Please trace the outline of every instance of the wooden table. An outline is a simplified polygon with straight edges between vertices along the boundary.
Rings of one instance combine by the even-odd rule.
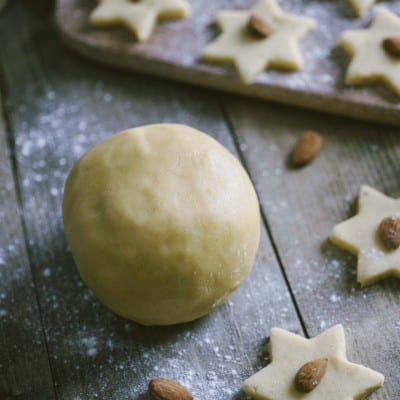
[[[392,278],[362,290],[356,283],[356,258],[330,244],[326,238],[335,224],[353,214],[355,201],[360,185],[366,183],[394,197],[400,197],[400,129],[309,112],[257,100],[214,92],[138,74],[106,68],[78,58],[62,47],[50,15],[27,9],[20,0],[12,0],[0,16],[1,93],[3,114],[0,125],[0,390],[23,400],[147,399],[147,381],[154,376],[165,376],[184,382],[199,399],[244,399],[240,387],[243,380],[268,362],[266,344],[270,327],[278,326],[310,337],[337,323],[344,324],[347,334],[349,359],[383,372],[387,379],[384,387],[370,397],[375,400],[398,400],[400,391],[400,281]],[[65,241],[60,212],[64,180],[75,160],[93,144],[115,132],[138,125],[167,121],[188,124],[211,134],[238,156],[249,172],[257,189],[263,213],[262,239],[256,263],[250,277],[225,305],[206,317],[189,324],[164,328],[144,327],[117,317],[97,302],[80,280]],[[301,170],[292,170],[286,166],[287,156],[299,133],[310,128],[323,132],[325,140],[323,152],[313,164]]]

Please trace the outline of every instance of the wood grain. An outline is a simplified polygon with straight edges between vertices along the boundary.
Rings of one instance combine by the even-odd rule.
[[[400,280],[389,279],[364,289],[356,283],[356,258],[332,245],[326,240],[334,225],[355,213],[355,203],[359,188],[363,184],[368,184],[394,197],[400,197],[400,138],[398,129],[369,124],[281,107],[254,101],[244,103],[238,98],[224,97],[224,103],[243,155],[253,178],[276,245],[309,335],[313,336],[336,323],[344,324],[347,335],[349,358],[379,371],[386,376],[386,385],[370,399],[396,399],[400,391],[400,308]],[[322,133],[324,138],[323,151],[312,164],[302,169],[292,169],[288,167],[288,157],[299,135],[310,128]]]
[[[0,393],[11,395],[21,395],[31,399],[54,399],[54,393],[41,320],[36,297],[21,223],[16,190],[14,183],[11,160],[8,147],[7,138],[2,112],[2,103],[0,98]]]
[[[5,79],[12,108],[10,114],[15,138],[18,169],[29,248],[58,399],[147,399],[146,389],[149,379],[159,375],[178,380],[191,389],[198,398],[208,397],[214,399],[243,398],[240,387],[243,380],[266,363],[266,339],[269,329],[276,325],[300,333],[301,327],[281,271],[264,228],[258,257],[252,275],[227,304],[207,317],[189,324],[162,328],[143,327],[117,317],[96,301],[80,280],[65,241],[60,212],[64,180],[74,161],[93,144],[119,130],[153,122],[181,122],[208,132],[235,153],[235,147],[224,120],[215,94],[140,75],[113,71],[76,58],[63,49],[49,22],[26,14],[19,0],[11,5],[4,29],[8,39],[2,49]]]
[[[204,47],[217,33],[213,23],[216,12],[221,9],[248,8],[253,4],[254,0],[236,0],[233,5],[232,0],[216,0],[208,3],[206,8],[203,0],[191,0],[192,14],[188,19],[161,24],[147,43],[135,43],[132,34],[121,29],[91,29],[87,22],[89,13],[96,5],[96,0],[59,0],[57,4],[57,23],[63,39],[68,46],[82,55],[97,61],[119,67],[136,70],[194,84],[263,98],[283,103],[369,120],[400,125],[400,103],[398,97],[382,86],[377,85],[364,88],[349,88],[344,83],[344,77],[349,59],[336,45],[339,35],[346,29],[362,29],[368,25],[371,15],[363,19],[353,17],[350,7],[344,2],[335,2],[300,0],[293,1],[287,0],[280,2],[283,9],[292,13],[306,15],[316,19],[318,23],[318,28],[303,41],[301,47],[306,62],[304,70],[294,73],[272,71],[262,74],[254,85],[242,84],[232,66],[206,63],[199,59]],[[385,6],[391,8],[396,12],[400,12],[400,4],[395,2],[383,2]]]

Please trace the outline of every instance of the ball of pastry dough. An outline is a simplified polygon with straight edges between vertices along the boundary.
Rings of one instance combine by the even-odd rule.
[[[171,124],[156,124],[124,131],[99,143],[84,155],[73,168],[66,183],[63,205],[63,218],[67,238],[82,279],[101,301],[117,314],[145,325],[166,325],[190,321],[206,314],[219,305],[239,286],[250,272],[259,242],[260,220],[258,200],[251,181],[239,162],[219,143],[204,133],[183,125]]]

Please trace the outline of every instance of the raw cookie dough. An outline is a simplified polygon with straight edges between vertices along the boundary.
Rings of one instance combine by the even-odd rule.
[[[352,7],[358,16],[364,16],[373,5],[375,2],[375,0],[348,0],[349,3]]]
[[[91,26],[98,26],[123,25],[132,31],[140,42],[145,41],[149,39],[157,21],[157,20],[175,18],[184,18],[189,12],[190,8],[188,4],[185,0],[140,0],[136,2],[129,0],[100,0],[99,4],[91,13],[89,19]]]
[[[377,233],[380,223],[384,218],[400,216],[400,200],[396,200],[388,197],[368,186],[363,186],[360,191],[358,203],[359,211],[357,215],[335,226],[331,235],[330,240],[337,245],[357,255],[358,255],[358,263],[357,280],[363,286],[369,285],[380,279],[389,276],[396,276],[400,278],[400,248],[393,251],[385,249],[379,238]]]
[[[264,400],[298,400],[302,398],[309,400],[358,400],[383,384],[385,378],[381,374],[357,364],[352,363],[347,360],[344,330],[341,325],[336,325],[315,338],[307,339],[278,328],[272,328],[270,335],[270,354],[272,363],[245,381],[243,387],[244,392],[257,399]],[[299,393],[294,386],[294,380],[297,372],[305,363],[322,358],[328,358],[327,370],[319,385],[314,390],[307,394]]]
[[[249,10],[233,10],[219,11],[216,20],[222,32],[217,39],[206,46],[203,53],[203,60],[234,63],[243,81],[248,83],[256,79],[259,74],[267,68],[274,67],[292,70],[299,70],[304,63],[298,47],[298,41],[316,26],[315,21],[309,18],[296,16],[288,14],[284,14],[274,0],[260,0]],[[251,14],[266,19],[273,29],[273,33],[265,38],[256,38],[249,33],[247,26]]]
[[[400,58],[396,58],[389,55],[382,46],[382,42],[385,38],[393,36],[400,36],[400,19],[393,13],[383,8],[381,8],[376,11],[373,22],[369,29],[359,30],[345,31],[340,38],[339,44],[352,58],[352,60],[346,74],[346,83],[352,85],[357,85],[380,81],[384,83],[400,96]]]
[[[124,131],[103,141],[90,150],[74,165],[66,184],[63,205],[63,219],[68,241],[81,276],[85,282],[102,302],[118,314],[146,325],[166,325],[189,321],[203,316],[222,303],[242,282],[250,272],[259,242],[260,224],[259,204],[252,183],[240,163],[221,145],[211,137],[187,126],[175,124],[157,124]]]

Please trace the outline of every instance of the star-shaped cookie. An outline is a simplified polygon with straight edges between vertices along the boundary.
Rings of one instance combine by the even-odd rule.
[[[369,29],[345,31],[339,39],[339,44],[352,58],[346,74],[346,83],[352,85],[356,85],[380,81],[387,85],[398,94],[400,95],[400,58],[392,56],[385,51],[382,44],[383,40],[389,37],[400,36],[400,19],[393,13],[383,8],[377,10],[372,24]]]
[[[94,9],[90,15],[89,19],[91,26],[104,26],[121,25],[125,26],[133,32],[139,41],[144,41],[148,40],[156,24],[157,20],[175,18],[184,18],[189,12],[189,4],[184,0],[139,0],[135,1],[129,0],[100,0],[98,6]]]
[[[349,3],[352,7],[358,16],[362,16],[365,15],[375,2],[375,0],[348,0]]]
[[[382,220],[388,217],[400,217],[400,200],[396,200],[388,197],[368,186],[363,186],[360,191],[358,202],[358,207],[359,211],[357,215],[335,226],[329,239],[335,244],[357,255],[358,255],[358,263],[357,280],[363,286],[369,285],[380,279],[389,276],[396,276],[400,278],[400,247],[396,250],[386,249],[378,234],[378,229]]]
[[[309,18],[296,16],[283,13],[274,0],[260,0],[249,10],[229,10],[221,11],[217,14],[216,21],[222,32],[215,40],[206,46],[203,53],[203,60],[234,63],[243,81],[248,83],[254,80],[261,72],[270,67],[282,68],[296,71],[302,67],[303,61],[298,45],[299,40],[316,26],[315,21]],[[248,25],[251,16],[256,16],[268,22],[271,28],[271,33],[266,37],[256,37],[249,32]]]
[[[273,362],[245,381],[243,387],[244,392],[258,400],[298,400],[303,398],[309,400],[358,400],[382,385],[384,381],[383,375],[360,365],[349,362],[346,356],[346,348],[344,331],[342,325],[336,325],[315,338],[307,339],[278,328],[272,328],[270,335],[270,354]],[[327,369],[319,384],[309,394],[301,393],[297,390],[294,382],[298,370],[309,361],[327,359]]]

